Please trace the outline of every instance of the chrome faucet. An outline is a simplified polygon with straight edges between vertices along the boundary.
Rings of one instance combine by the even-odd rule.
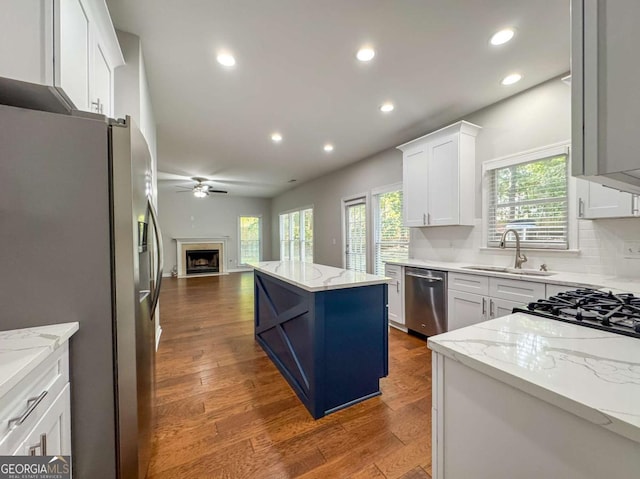
[[[522,264],[528,260],[525,254],[521,254],[520,245],[520,240],[518,232],[514,229],[506,229],[502,235],[499,245],[500,248],[505,249],[506,245],[505,241],[506,237],[509,232],[513,232],[515,236],[516,240],[516,245],[515,260],[514,269],[522,269]]]

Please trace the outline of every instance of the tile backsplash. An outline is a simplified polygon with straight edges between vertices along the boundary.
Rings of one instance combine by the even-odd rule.
[[[640,278],[640,258],[625,258],[623,245],[625,241],[640,241],[640,218],[578,220],[578,251],[525,251],[528,260],[523,267],[538,269],[543,262],[550,270],[591,274],[601,274],[627,278]],[[465,262],[477,264],[512,266],[514,255],[513,249],[499,250],[483,248],[481,219],[476,219],[476,225],[472,227],[455,226],[447,227],[411,228],[410,257],[415,259]]]

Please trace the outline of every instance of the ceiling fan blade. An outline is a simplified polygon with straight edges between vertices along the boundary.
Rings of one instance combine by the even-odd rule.
[[[214,193],[227,194],[228,192],[229,191],[221,190],[210,189],[209,188],[208,193]]]

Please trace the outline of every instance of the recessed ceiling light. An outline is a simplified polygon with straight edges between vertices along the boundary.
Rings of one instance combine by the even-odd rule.
[[[356,55],[357,59],[363,62],[367,62],[373,59],[375,55],[375,51],[373,48],[369,47],[361,47],[363,48],[359,49]]]
[[[222,52],[217,55],[217,61],[222,65],[227,67],[231,67],[235,65],[236,63],[234,56],[227,52]]]
[[[334,150],[334,146],[331,144],[325,144],[324,147],[324,151],[327,152],[332,152]]]
[[[506,86],[514,84],[521,80],[522,76],[521,74],[517,73],[512,73],[505,77],[501,82],[501,84]]]
[[[271,136],[272,141],[276,143],[277,143],[281,142],[283,138],[281,134],[277,133],[273,133]]]
[[[394,107],[393,103],[389,102],[384,102],[379,108],[381,112],[387,113],[393,111],[395,107]]]
[[[492,45],[496,46],[504,44],[511,40],[515,36],[515,31],[511,28],[507,28],[497,32],[491,37],[490,42]]]

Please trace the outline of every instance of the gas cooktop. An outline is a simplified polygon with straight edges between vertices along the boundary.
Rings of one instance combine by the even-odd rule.
[[[514,308],[514,312],[522,312],[620,334],[640,338],[640,298],[630,293],[616,294],[590,289],[580,289],[576,290],[563,292],[549,298],[530,303],[526,308]]]

